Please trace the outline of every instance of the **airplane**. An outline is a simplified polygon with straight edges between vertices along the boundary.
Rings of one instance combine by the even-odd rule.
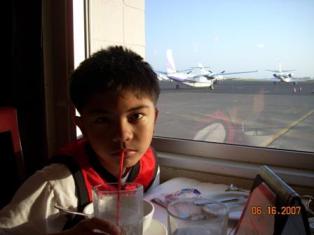
[[[214,89],[214,85],[217,81],[226,79],[223,75],[230,75],[246,73],[250,73],[257,72],[257,70],[253,71],[233,72],[228,72],[227,74],[225,70],[217,73],[212,72],[212,71],[206,68],[209,68],[202,65],[200,65],[197,67],[192,67],[188,69],[177,71],[176,68],[171,48],[166,51],[167,63],[166,72],[158,72],[158,76],[160,80],[164,80],[167,78],[173,81],[177,82],[176,88],[179,88],[179,83],[187,85],[191,87],[209,87],[210,91]]]
[[[301,92],[302,91],[302,87],[301,86],[297,87],[297,83],[300,82],[306,82],[313,81],[313,78],[309,77],[295,77],[292,72],[296,70],[282,70],[282,67],[280,63],[279,66],[278,70],[267,70],[265,71],[273,72],[273,78],[275,81],[273,80],[274,84],[276,84],[278,82],[282,82],[289,83],[293,84],[293,93],[296,93],[297,91]]]
[[[282,67],[280,63],[279,66],[278,70],[265,70],[273,73],[273,78],[277,81],[282,82],[286,82],[290,83],[291,81],[295,86],[297,81],[293,78],[293,73],[290,73],[296,70],[282,70]]]

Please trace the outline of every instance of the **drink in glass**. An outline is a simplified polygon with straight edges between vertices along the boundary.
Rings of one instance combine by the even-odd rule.
[[[143,212],[143,186],[139,184],[133,183],[128,183],[121,185],[120,190],[118,183],[112,183],[114,184],[99,185],[93,188],[93,198],[94,216],[98,218],[107,220],[119,225],[122,231],[122,234],[131,235],[137,235],[142,234]]]

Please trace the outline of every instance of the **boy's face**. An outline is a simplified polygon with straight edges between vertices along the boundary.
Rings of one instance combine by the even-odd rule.
[[[80,128],[83,134],[88,140],[103,166],[113,175],[117,176],[119,169],[120,151],[124,143],[126,150],[124,162],[124,167],[130,167],[136,164],[148,148],[150,146],[158,113],[152,100],[148,96],[138,97],[131,91],[125,90],[118,95],[114,93],[98,94],[93,95],[85,107],[81,111],[81,117],[76,117],[76,123]]]

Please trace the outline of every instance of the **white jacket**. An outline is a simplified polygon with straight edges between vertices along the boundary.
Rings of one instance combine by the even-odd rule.
[[[66,215],[59,213],[58,209],[54,208],[55,203],[66,208],[71,208],[75,209],[77,206],[77,199],[75,195],[75,188],[74,179],[67,167],[61,164],[52,164],[38,171],[28,179],[26,181],[19,189],[9,204],[0,211],[0,234],[12,234],[16,235],[21,234],[34,235],[38,235],[61,231],[67,219]]]
[[[26,181],[19,189],[9,204],[0,211],[0,235],[45,235],[50,233],[61,232],[67,220],[67,215],[59,212],[60,211],[53,206],[57,204],[65,208],[76,210],[78,201],[75,192],[75,185],[73,176],[66,166],[62,164],[52,164],[38,171],[28,179]],[[150,188],[150,190],[159,184],[160,170],[158,166],[158,171],[154,182]]]

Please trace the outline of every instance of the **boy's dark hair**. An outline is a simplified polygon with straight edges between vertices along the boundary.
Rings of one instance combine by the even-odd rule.
[[[91,96],[98,93],[102,93],[108,91],[113,91],[119,93],[126,89],[134,91],[138,97],[147,96],[156,104],[160,93],[157,75],[156,74],[148,63],[144,61],[142,57],[134,52],[121,46],[113,46],[106,49],[103,49],[95,53],[90,57],[81,63],[78,67],[72,74],[70,80],[70,97],[76,108],[80,111],[88,101]]]

